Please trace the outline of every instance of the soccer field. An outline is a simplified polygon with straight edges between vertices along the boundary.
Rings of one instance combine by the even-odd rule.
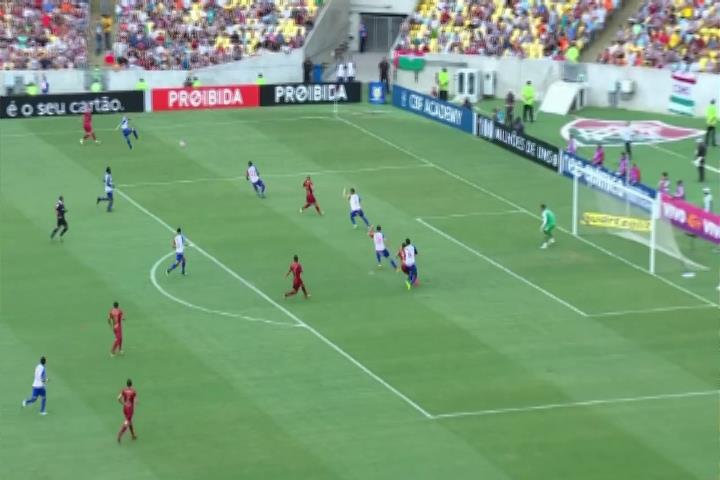
[[[686,247],[709,269],[688,280],[674,261],[660,258],[660,276],[646,274],[648,249],[620,238],[570,236],[571,182],[488,143],[393,109],[343,105],[337,118],[327,106],[141,115],[134,117],[140,136],[131,152],[114,128],[120,118],[98,115],[93,119],[102,145],[80,145],[81,118],[5,121],[0,124],[0,303],[0,478],[147,479],[708,479],[717,475],[718,427],[718,254],[703,243]],[[381,225],[393,254],[407,236],[418,247],[419,286],[408,292],[402,274],[376,266],[372,241],[363,228],[352,229],[342,189],[356,187],[370,222]],[[115,398],[129,376],[139,391],[135,422],[139,440],[115,444],[123,413]],[[19,403],[29,394],[33,368],[41,354],[48,356],[48,416],[38,416],[36,404],[23,410]],[[124,356],[109,358],[112,335],[105,318],[114,300],[126,311]],[[171,238],[177,226],[189,237],[188,276],[163,274],[172,259]],[[282,299],[291,282],[284,277],[293,254],[299,254],[312,298]],[[560,228],[557,244],[540,251],[539,204],[545,202],[557,213]],[[63,242],[48,240],[54,224],[53,204],[60,193],[65,197],[70,229]],[[113,214],[95,204],[108,164],[118,187]],[[297,212],[306,200],[301,183],[311,174],[324,215]],[[249,159],[257,165],[268,188],[266,199],[257,198],[243,176]]]

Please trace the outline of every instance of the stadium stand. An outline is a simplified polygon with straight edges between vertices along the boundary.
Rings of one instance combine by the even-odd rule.
[[[571,47],[575,47],[576,53],[589,43],[604,26],[607,16],[618,8],[620,0],[546,0],[536,2],[532,0],[422,0],[402,28],[398,48],[406,50],[411,49],[428,53],[458,53],[537,58],[550,57],[563,60]]]
[[[192,69],[239,60],[244,56],[258,54],[264,51],[289,51],[303,46],[307,34],[312,27],[322,2],[315,0],[155,0],[118,0],[116,12],[118,28],[112,54],[106,58],[106,63],[115,63],[121,67],[139,67],[152,70]]]
[[[4,70],[23,69],[37,70],[42,69],[61,69],[86,67],[88,58],[87,43],[87,28],[89,16],[89,9],[87,1],[73,0],[3,0],[0,5],[0,65]]]
[[[646,66],[697,72],[709,72],[720,73],[720,3],[712,0],[645,0],[636,14],[617,32],[615,41],[600,54],[597,60],[603,64]]]

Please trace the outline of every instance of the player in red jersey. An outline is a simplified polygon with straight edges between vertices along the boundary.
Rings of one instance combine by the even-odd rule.
[[[400,266],[398,270],[405,274],[407,274],[408,273],[407,268],[405,264],[405,258],[404,247],[406,246],[405,242],[403,242],[398,252],[397,256],[400,260]]]
[[[132,380],[128,379],[126,383],[126,387],[122,389],[118,397],[117,398],[119,403],[123,405],[123,412],[125,419],[117,436],[118,443],[120,443],[122,437],[126,430],[130,430],[132,437],[132,441],[137,439],[132,421],[134,413],[134,408],[137,395],[136,391],[132,386]]]
[[[114,333],[115,339],[111,349],[111,356],[115,356],[116,352],[123,354],[122,345],[122,322],[125,320],[123,311],[119,307],[119,303],[114,301],[112,308],[109,313],[108,322]]]
[[[92,138],[96,144],[101,143],[97,139],[93,129],[92,122],[92,117],[91,108],[87,107],[83,115],[83,128],[85,133],[83,137],[79,142],[83,145],[88,138]]]
[[[286,277],[292,273],[293,279],[292,290],[284,294],[284,297],[287,298],[294,295],[298,293],[298,290],[302,290],[303,293],[306,299],[310,297],[310,295],[307,291],[302,278],[303,269],[301,264],[299,262],[298,257],[299,256],[295,255],[287,273],[286,272]]]
[[[306,204],[300,209],[300,213],[303,213],[305,209],[309,208],[310,206],[314,206],[318,214],[322,215],[322,212],[318,204],[314,195],[314,185],[312,181],[310,176],[307,176],[305,182],[304,180],[303,186],[306,192]]]

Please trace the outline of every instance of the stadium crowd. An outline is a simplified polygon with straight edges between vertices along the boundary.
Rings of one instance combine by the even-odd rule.
[[[548,57],[575,61],[583,47],[588,44],[605,25],[606,17],[619,6],[620,0],[576,0],[535,2],[528,0],[422,0],[415,11],[401,29],[399,48],[410,49],[427,53],[460,53],[499,56],[515,56],[525,58],[539,58]]]
[[[116,13],[118,28],[112,51],[105,58],[105,63],[122,67],[140,67],[146,69],[193,69],[238,60],[245,56],[257,54],[263,51],[286,52],[303,46],[307,32],[312,28],[318,9],[318,0],[117,0]]]
[[[696,72],[709,72],[720,73],[720,4],[715,0],[644,0],[639,10],[617,34],[615,41],[600,54],[597,60],[603,63],[622,65],[646,66]]]
[[[86,32],[89,18],[88,2],[81,0],[16,0],[0,2],[0,65],[4,70],[19,69],[58,69],[87,67],[88,61],[87,36]]]

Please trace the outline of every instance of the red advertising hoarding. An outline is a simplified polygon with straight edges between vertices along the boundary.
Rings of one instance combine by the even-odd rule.
[[[661,214],[675,226],[691,234],[699,237],[716,244],[720,244],[720,216],[706,212],[700,208],[683,200],[674,198],[666,194],[662,194]]]
[[[153,111],[176,111],[185,110],[220,109],[258,107],[260,103],[259,85],[232,85],[228,86],[213,86],[189,88],[182,87],[178,88],[152,89],[152,105]]]

